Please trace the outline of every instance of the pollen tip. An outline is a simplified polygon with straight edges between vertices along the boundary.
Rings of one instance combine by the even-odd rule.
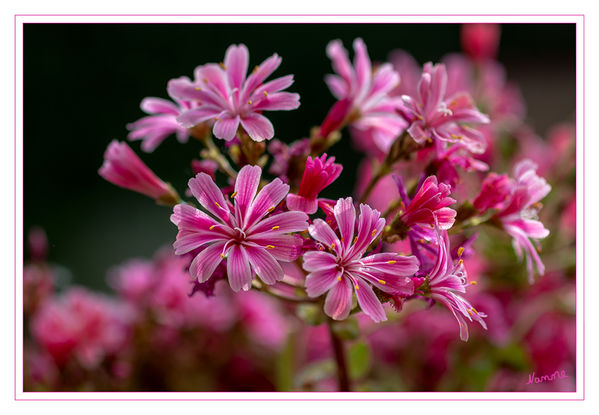
[[[268,92],[266,91],[264,91],[264,96],[267,97],[268,96]]]
[[[477,285],[477,281],[470,281],[470,284],[473,285]]]
[[[337,281],[341,281],[342,277],[340,276],[338,276],[337,279]]]
[[[373,237],[374,237],[377,232],[377,229],[374,229],[371,234]]]
[[[353,244],[356,244],[358,239],[357,235],[355,238],[354,236]]]
[[[359,288],[358,284],[354,284],[356,285],[354,286],[356,290],[359,290]]]
[[[278,226],[274,226],[273,225],[272,230],[277,230],[281,227],[277,225]]]
[[[378,278],[378,282],[381,284],[385,285],[386,283],[386,281],[379,279]]]
[[[465,250],[463,246],[459,248],[457,252],[459,257],[461,257],[463,255],[464,251]]]
[[[463,264],[463,259],[460,259],[458,262],[458,266],[464,265]]]
[[[220,254],[221,258],[225,258],[225,254],[223,253]]]
[[[239,193],[236,191],[232,193],[230,197],[233,198]]]
[[[267,244],[266,249],[273,249],[276,247],[272,245],[268,245]]]
[[[211,225],[209,228],[209,230],[213,230],[211,229],[215,228],[216,225]]]
[[[220,62],[219,65],[223,70],[226,70],[226,67],[224,63],[222,62]]]
[[[247,103],[249,104],[247,105],[249,105],[253,104],[252,103],[251,99],[250,101],[249,99]]]
[[[394,260],[390,260],[386,262],[391,265],[392,265],[396,263],[398,261]]]
[[[275,207],[273,206],[267,209],[268,213],[272,213],[270,212],[274,211]]]

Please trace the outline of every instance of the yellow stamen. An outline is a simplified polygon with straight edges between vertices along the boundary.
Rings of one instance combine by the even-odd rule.
[[[239,193],[235,191],[236,192],[232,193],[230,197],[233,198]]]
[[[248,100],[248,105],[251,105],[252,103],[252,101],[250,100]]]
[[[353,241],[353,244],[356,244],[358,239],[358,237],[356,236]]]
[[[272,213],[270,212],[274,211],[275,207],[273,206],[271,207],[267,210],[268,213]]]
[[[209,228],[209,230],[211,230],[217,225],[211,225]]]
[[[398,261],[394,260],[390,260],[386,262],[391,265],[392,265],[396,263]]]
[[[337,278],[337,281],[341,281],[342,279],[341,275],[340,277],[339,275]]]
[[[222,209],[222,207],[218,202],[214,202],[217,207]]]
[[[257,65],[256,65],[253,70],[254,75],[256,72],[257,74],[257,72],[259,68]]]
[[[268,97],[268,92],[266,91],[264,91],[264,96],[267,97]]]
[[[357,290],[359,290],[359,287],[357,283],[355,286],[356,291]]]
[[[457,252],[459,257],[461,257],[463,254],[465,249],[464,247],[460,247]]]
[[[209,83],[209,82],[207,78],[203,78],[204,83]]]
[[[381,284],[385,285],[386,283],[386,281],[380,279],[377,281]]]
[[[218,117],[214,117],[214,121],[219,121],[219,118]]]
[[[431,137],[427,137],[427,139],[426,139],[428,143],[432,143],[433,141]]]
[[[221,258],[225,258],[225,254],[223,253],[220,254]]]
[[[473,312],[471,310],[467,310],[467,311],[469,315],[473,315]]]
[[[374,237],[377,231],[377,229],[374,229],[371,234],[372,236],[373,237]]]
[[[223,70],[226,70],[226,67],[223,62],[220,62],[219,65]]]
[[[340,242],[344,242],[344,238],[342,236],[340,239]]]
[[[267,244],[266,249],[273,249],[276,247],[272,245],[268,245]]]
[[[330,249],[333,250],[335,249],[335,243],[332,243]]]
[[[478,314],[477,310],[473,307],[470,309],[476,314]]]
[[[199,87],[195,87],[196,92],[197,91],[201,91],[201,88]]]
[[[463,264],[463,259],[460,259],[458,262],[458,266],[464,265]]]
[[[272,230],[277,230],[281,227],[279,226],[274,226],[273,225]]]
[[[477,281],[470,281],[470,284],[473,285],[477,285]]]

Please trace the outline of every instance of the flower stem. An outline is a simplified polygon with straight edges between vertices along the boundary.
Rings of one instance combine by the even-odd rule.
[[[228,161],[225,156],[221,153],[219,149],[215,144],[210,136],[208,136],[202,140],[207,149],[202,152],[202,156],[209,159],[216,161],[221,171],[230,177],[235,179],[238,173],[233,169]]]
[[[329,319],[328,324],[332,344],[337,368],[337,374],[339,391],[343,392],[347,392],[351,391],[350,382],[343,341],[334,330],[333,325],[333,321]]]

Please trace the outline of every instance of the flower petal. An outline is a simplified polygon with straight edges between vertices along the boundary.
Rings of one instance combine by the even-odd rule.
[[[259,166],[246,165],[240,170],[235,183],[235,195],[234,199],[235,201],[236,215],[239,222],[243,223],[249,208],[256,194],[260,181],[262,171]]]
[[[238,45],[230,45],[226,52],[224,64],[226,68],[225,69],[231,89],[240,88],[245,80],[247,72],[249,59],[249,53],[247,47],[242,44]]]
[[[341,280],[336,282],[328,293],[325,300],[324,309],[326,314],[335,320],[342,320],[348,317],[352,303],[352,287],[348,278],[343,278],[342,276]]]
[[[143,99],[140,106],[143,111],[150,114],[162,114],[179,115],[180,109],[172,102],[164,99],[152,97],[148,97]]]
[[[311,236],[319,242],[325,245],[326,248],[334,249],[339,255],[341,252],[341,244],[336,234],[326,222],[321,219],[315,219],[313,224],[309,226],[308,230]]]
[[[227,257],[227,271],[229,283],[233,291],[237,292],[242,289],[247,292],[251,288],[252,280],[252,275],[250,269],[250,263],[245,248],[238,245],[233,245],[230,250]]]
[[[246,226],[248,228],[261,219],[275,208],[279,204],[289,191],[289,185],[282,182],[279,178],[275,178],[273,181],[262,188],[252,203],[247,215]]]
[[[319,251],[307,251],[303,256],[303,269],[309,272],[320,271],[332,269],[336,269],[337,265],[337,260],[335,256],[327,252]]]
[[[209,175],[205,173],[198,173],[195,178],[189,180],[188,185],[192,193],[204,208],[227,223],[229,216],[229,208],[221,192]]]
[[[373,291],[371,287],[360,278],[356,278],[356,283],[355,290],[358,303],[363,312],[376,322],[379,322],[387,320],[386,314],[382,305]]]
[[[240,116],[234,116],[232,117],[228,116],[224,116],[220,115],[218,119],[214,125],[213,130],[214,135],[218,138],[223,139],[229,141],[235,138],[240,121]]]
[[[270,253],[263,249],[248,245],[244,246],[248,258],[253,270],[264,283],[268,285],[271,285],[280,280],[283,279],[284,275],[282,268],[280,265]]]
[[[325,270],[317,271],[311,273],[307,275],[305,282],[305,286],[307,294],[311,297],[317,297],[323,294],[331,289],[337,281],[338,272],[334,269]]]
[[[334,215],[338,225],[342,240],[342,244],[346,250],[351,246],[354,236],[354,230],[356,218],[356,213],[352,198],[350,197],[343,199],[339,199],[334,208]]]
[[[297,211],[291,211],[289,212],[285,212],[273,215],[257,223],[247,230],[247,233],[257,236],[262,236],[266,233],[273,235],[274,234],[278,234],[305,231],[308,227],[308,222],[307,224],[308,217],[305,213]]]
[[[214,271],[220,263],[222,259],[221,254],[225,245],[225,242],[218,242],[209,246],[197,255],[191,263],[189,270],[190,275],[194,278],[197,278],[201,282],[207,281],[212,275]]]
[[[249,236],[247,239],[248,242],[258,245],[262,248],[268,249],[268,252],[279,261],[290,262],[298,258],[303,244],[303,238],[290,235],[281,235],[273,236],[267,233],[263,233],[255,236]]]
[[[256,113],[252,113],[245,116],[241,119],[241,124],[244,129],[247,133],[253,140],[258,142],[266,140],[270,140],[274,135],[274,128],[269,120],[265,117]]]

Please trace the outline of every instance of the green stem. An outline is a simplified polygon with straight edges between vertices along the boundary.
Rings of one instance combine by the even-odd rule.
[[[347,392],[351,391],[349,375],[344,346],[343,339],[336,334],[333,327],[333,321],[329,319],[327,321],[335,358],[337,366],[337,374],[339,389],[342,392]]]

